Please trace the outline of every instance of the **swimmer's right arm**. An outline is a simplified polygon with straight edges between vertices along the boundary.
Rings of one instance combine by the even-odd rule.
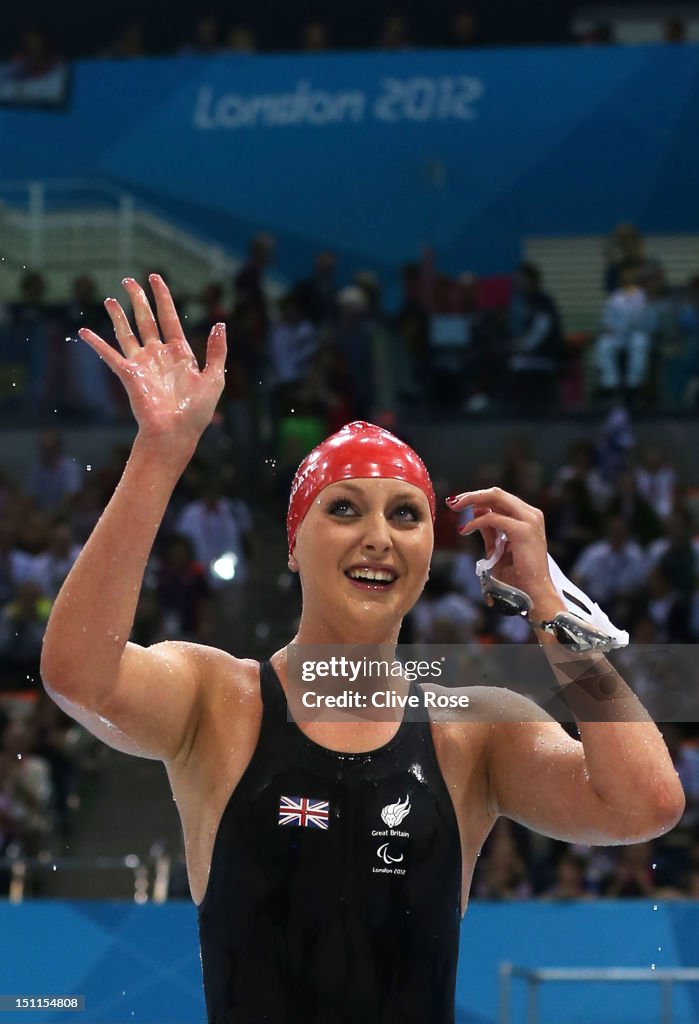
[[[119,303],[109,298],[105,304],[114,325],[123,356],[91,331],[81,330],[81,337],[99,354],[125,385],[139,429],[127,466],[118,487],[55,600],[45,634],[40,670],[47,692],[66,711],[116,748],[170,762],[185,756],[197,727],[202,669],[218,652],[184,643],[162,643],[146,649],[128,642],[148,556],[176,483],[194,453],[201,434],[211,420],[223,387],[226,346],[224,325],[215,326],[208,340],[206,368],[201,372],[184,336],[169,291],[160,277],[151,276],[164,343],[143,290],[129,278],[124,283],[133,305],[141,340],[135,336]]]

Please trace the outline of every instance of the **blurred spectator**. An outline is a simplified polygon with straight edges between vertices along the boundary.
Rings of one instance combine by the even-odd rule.
[[[470,534],[462,539],[461,548],[455,556],[452,562],[452,584],[477,607],[483,610],[483,600],[480,581],[476,573],[476,562],[484,555],[482,542],[477,534]],[[454,514],[454,519],[458,518]]]
[[[611,898],[626,898],[630,897],[649,898],[653,896],[655,889],[655,885],[652,864],[653,858],[651,844],[647,842],[633,845],[620,847],[617,862],[610,878],[604,887],[604,896]]]
[[[271,328],[269,347],[271,367],[270,380],[272,391],[273,417],[276,423],[293,405],[291,393],[295,393],[301,383],[305,380],[318,347],[318,336],[311,322],[304,317],[296,295],[292,292],[284,296],[279,302],[280,320]]]
[[[644,272],[643,285],[646,299],[645,324],[650,340],[649,362],[650,370],[648,384],[650,393],[648,397],[662,404],[663,398],[663,369],[666,360],[671,358],[677,352],[680,340],[680,331],[677,295],[668,285],[663,268],[658,264]]]
[[[98,298],[95,280],[86,274],[74,278],[72,300],[59,310],[62,336],[54,353],[53,368],[49,380],[49,405],[64,415],[79,416],[110,420],[115,418],[118,409],[113,387],[114,374],[78,336],[79,329],[87,325],[107,341],[113,337],[113,328],[102,303]]]
[[[446,566],[433,566],[421,597],[413,610],[414,642],[425,644],[468,644],[473,642],[481,624],[481,615],[479,609],[466,597],[453,588],[450,578],[450,569]]]
[[[66,510],[71,535],[77,544],[84,544],[92,532],[100,517],[105,506],[97,480],[92,480],[83,483],[81,489],[72,495]]]
[[[236,304],[245,306],[251,305],[260,309],[265,320],[267,313],[267,301],[264,284],[264,274],[267,269],[274,259],[276,248],[276,241],[271,235],[262,233],[253,237],[250,243],[248,251],[248,258],[235,276],[234,285]]]
[[[87,732],[57,706],[44,690],[38,693],[32,721],[34,735],[33,752],[49,764],[52,794],[52,808],[56,831],[65,840],[71,836],[71,812],[79,807],[79,776],[86,748],[92,746],[94,740]]]
[[[187,536],[171,535],[166,542],[161,560],[153,575],[153,587],[158,604],[163,614],[163,628],[167,638],[203,643],[211,642],[214,622],[211,591],[207,582],[203,565],[195,561],[193,544]]]
[[[629,415],[626,409],[620,405],[611,410],[604,423],[602,431],[597,444],[597,452],[599,469],[603,479],[608,484],[614,484],[619,474],[629,467],[630,455],[635,443],[635,436]]]
[[[274,257],[276,244],[271,235],[259,234],[251,240],[247,261],[235,277],[235,304],[229,328],[226,398],[226,414],[230,431],[233,435],[235,448],[241,455],[244,477],[251,490],[255,490],[259,469],[255,454],[260,448],[263,415],[266,409],[265,387],[266,353],[270,321],[264,274]]]
[[[0,689],[26,689],[28,684],[39,684],[39,666],[42,644],[51,604],[35,583],[29,581],[20,584],[16,589],[13,599],[3,607],[0,613],[0,659],[3,667],[0,676]]]
[[[330,48],[329,33],[326,23],[317,20],[313,20],[308,22],[303,26],[301,36],[301,49],[305,52],[325,52]]]
[[[675,470],[657,445],[649,445],[644,451],[639,464],[635,470],[635,483],[637,491],[648,501],[660,519],[667,520],[673,511],[675,499],[676,477]]]
[[[96,478],[100,489],[102,502],[106,505],[117,486],[129,457],[130,449],[127,443],[117,441],[110,448],[108,460],[101,465],[98,469]]]
[[[410,371],[401,358],[402,352],[392,324],[392,320],[383,309],[381,283],[377,274],[369,270],[362,270],[355,274],[354,283],[365,295],[368,304],[366,327],[371,338],[371,358],[364,371],[372,376],[373,402],[372,416],[376,422],[390,429],[394,426],[396,395],[409,382]]]
[[[604,252],[606,266],[604,284],[605,291],[610,294],[623,286],[623,272],[630,269],[642,274],[644,270],[650,266],[647,262],[645,252],[645,240],[636,226],[630,223],[625,222],[617,225],[605,241]]]
[[[405,15],[397,13],[393,13],[385,18],[380,31],[378,49],[393,51],[409,49],[413,46],[409,38],[408,28]]]
[[[277,493],[284,502],[288,499],[289,491],[295,472],[303,458],[328,435],[325,418],[330,410],[330,404],[335,397],[321,381],[321,375],[314,369],[311,374],[312,380],[295,390],[290,388],[287,397],[287,404],[281,415],[277,425],[276,448],[276,471]]]
[[[257,52],[258,47],[255,34],[249,27],[242,25],[232,27],[226,37],[226,49],[232,52],[252,54]]]
[[[140,591],[135,612],[132,628],[129,639],[133,643],[146,648],[169,639],[166,632],[164,610],[160,604],[155,593],[150,589],[144,587]]]
[[[630,536],[628,526],[621,517],[613,517],[608,523],[605,539],[593,542],[584,548],[573,568],[573,580],[595,602],[605,607],[616,598],[633,593],[644,581],[646,569],[646,560],[640,547]]]
[[[80,553],[81,546],[73,542],[69,526],[65,523],[57,523],[51,528],[46,549],[33,558],[32,576],[43,594],[52,600],[54,599]]]
[[[543,899],[556,900],[575,900],[590,899],[592,894],[587,891],[585,879],[586,869],[586,863],[585,858],[570,850],[564,848],[557,861],[555,879],[552,885],[541,894]]]
[[[335,254],[329,251],[323,251],[316,256],[312,275],[298,283],[294,290],[297,302],[304,316],[316,326],[335,321],[338,315],[337,302],[336,266],[337,262]]]
[[[531,454],[531,446],[527,438],[519,437],[511,437],[505,444],[504,457],[498,471],[499,483],[502,488],[516,495],[529,503],[540,504],[544,475],[543,465]]]
[[[595,345],[595,359],[599,377],[600,392],[605,397],[616,397],[621,390],[631,400],[637,400],[647,383],[651,338],[649,328],[646,293],[641,286],[641,271],[638,265],[625,265],[620,271],[620,286],[610,293],[603,308],[601,330]]]
[[[676,16],[667,16],[663,23],[663,42],[670,44],[678,44],[687,42],[687,30],[685,22],[680,18]]]
[[[676,330],[672,345],[666,345],[665,349],[660,355],[659,381],[660,397],[663,407],[670,410],[681,410],[691,406],[696,406],[699,393],[699,274],[689,279],[686,287],[676,302]]]
[[[675,587],[667,569],[662,562],[651,570],[647,585],[647,616],[654,623],[657,641],[661,643],[691,643],[690,618],[690,604],[686,596]]]
[[[325,425],[321,439],[334,433],[352,419],[352,406],[350,394],[351,386],[347,367],[334,341],[327,334],[319,339],[319,346],[316,350],[303,385],[299,390],[299,406],[304,403]],[[294,471],[298,464],[299,460],[294,465]]]
[[[58,343],[60,336],[60,326],[54,310],[46,302],[46,282],[42,275],[34,271],[28,271],[21,279],[19,300],[8,303],[8,316],[13,339],[11,346],[18,354],[26,384],[24,388],[27,411],[33,414],[46,408],[49,355]]]
[[[203,567],[209,582],[215,589],[229,581],[234,580],[236,584],[245,582],[251,550],[252,522],[247,504],[240,499],[229,500],[221,495],[220,482],[217,476],[209,476],[203,483],[201,497],[185,506],[176,522],[176,531],[190,540],[196,559]]]
[[[215,323],[227,321],[229,315],[224,300],[224,293],[222,285],[217,282],[208,282],[201,290],[196,300],[201,310],[199,322],[202,327],[207,333]]]
[[[81,488],[82,472],[76,460],[64,454],[62,437],[57,430],[46,430],[39,434],[37,440],[37,454],[34,464],[30,467],[27,490],[35,498],[39,508],[52,512],[58,511],[67,504],[70,498]]]
[[[469,47],[479,45],[480,41],[478,19],[477,15],[472,9],[462,8],[455,13],[451,19],[447,45],[455,47]]]
[[[23,34],[20,47],[10,59],[10,73],[12,78],[18,81],[39,78],[51,73],[62,61],[62,57],[47,32],[38,27],[34,27]]]
[[[395,327],[401,339],[405,360],[411,368],[411,375],[409,392],[412,396],[422,389],[424,378],[427,372],[429,355],[428,342],[429,318],[425,292],[423,268],[415,263],[403,264],[402,273],[403,294],[401,305],[394,322]]]
[[[369,304],[365,292],[354,284],[342,289],[338,295],[338,304],[340,311],[340,318],[334,333],[335,341],[348,369],[352,410],[352,417],[359,419],[370,419],[375,397],[373,335],[372,325],[369,316]]]
[[[18,548],[14,531],[8,522],[0,520],[0,607],[6,605],[11,599],[17,588],[20,584],[31,580],[34,567],[32,556]]]
[[[529,898],[532,894],[532,887],[527,875],[525,863],[514,840],[512,822],[505,818],[499,818],[489,836],[474,878],[472,889],[473,894],[476,898],[492,900],[509,900]]]
[[[640,491],[636,478],[632,469],[619,474],[616,485],[606,510],[608,515],[623,519],[634,539],[644,546],[663,534],[663,522],[651,504]]]
[[[551,500],[546,517],[546,529],[548,541],[548,550],[564,572],[568,572],[586,546],[594,542],[599,536],[601,529],[601,517],[592,500],[585,480],[577,477],[572,477],[565,480],[559,489],[556,498]]]
[[[542,289],[540,270],[534,264],[523,262],[515,274],[514,291],[510,312],[510,326],[511,332],[510,353],[507,363],[508,385],[508,406],[510,410],[531,413],[551,410],[554,399],[554,385],[558,366],[563,350],[563,340],[559,313],[554,299]]]
[[[597,511],[601,511],[607,503],[610,497],[610,487],[605,481],[596,464],[596,455],[594,446],[591,442],[584,440],[579,440],[572,443],[569,449],[567,462],[556,471],[549,492],[551,500],[557,501],[561,496],[564,484],[569,481],[575,481],[584,485],[586,495]]]
[[[582,31],[577,37],[577,42],[582,45],[608,45],[616,42],[613,26],[608,22],[599,21],[591,24]]]
[[[112,44],[108,47],[103,56],[119,59],[132,59],[148,56],[145,41],[145,30],[143,22],[139,20],[130,20],[123,24]]]
[[[664,723],[659,726],[676,770],[678,774],[683,787],[686,799],[686,809],[677,828],[699,835],[699,749],[691,743],[685,741],[682,730],[677,723]]]
[[[180,52],[184,54],[192,54],[202,56],[213,55],[221,50],[221,33],[220,20],[216,14],[209,12],[201,15],[196,22],[192,41],[184,45]]]
[[[436,501],[436,516],[434,524],[434,545],[433,564],[440,560],[443,553],[449,553],[449,565],[454,553],[461,550],[466,540],[459,534],[459,527],[465,523],[465,512],[454,513],[446,503],[446,498],[454,493],[455,486],[447,479],[443,477],[433,477],[433,484]]]
[[[694,538],[692,533],[693,521],[691,513],[685,509],[679,509],[670,516],[667,522],[667,534],[649,544],[648,553],[649,563],[652,567],[660,565],[675,589],[689,598],[696,587],[699,579],[699,540]]]
[[[23,722],[14,720],[6,726],[0,742],[0,790],[6,798],[10,813],[14,840],[19,843],[23,852],[30,856],[37,856],[48,844],[52,826],[51,804],[52,796],[50,769],[46,760],[32,752],[32,738]]]

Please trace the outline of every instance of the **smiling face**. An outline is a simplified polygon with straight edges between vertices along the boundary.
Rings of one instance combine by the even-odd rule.
[[[289,566],[300,573],[304,602],[299,637],[307,642],[381,642],[396,639],[401,620],[419,598],[427,578],[433,545],[433,530],[429,501],[420,488],[397,479],[372,478],[347,480],[328,485],[317,495],[300,526]]]

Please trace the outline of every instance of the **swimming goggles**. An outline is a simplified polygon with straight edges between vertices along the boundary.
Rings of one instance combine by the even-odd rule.
[[[518,615],[525,618],[534,627],[554,636],[558,642],[567,646],[569,650],[580,653],[608,651],[629,645],[628,633],[615,627],[604,612],[564,575],[554,560],[548,555],[549,572],[555,589],[566,606],[566,610],[556,614],[553,619],[546,621],[534,621],[529,617],[533,607],[533,601],[525,591],[496,579],[491,570],[503,553],[508,538],[501,532],[498,537],[493,555],[487,559],[481,559],[476,565],[476,572],[480,579],[482,593],[500,613],[510,616]]]

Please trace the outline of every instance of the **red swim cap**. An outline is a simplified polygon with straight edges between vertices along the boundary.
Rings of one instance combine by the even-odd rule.
[[[325,487],[341,480],[356,478],[386,478],[402,480],[421,489],[429,501],[433,522],[436,514],[436,501],[431,481],[424,463],[408,445],[383,428],[363,421],[354,421],[326,439],[305,458],[297,470],[291,487],[287,526],[290,554],[293,550],[298,529],[317,494]]]

